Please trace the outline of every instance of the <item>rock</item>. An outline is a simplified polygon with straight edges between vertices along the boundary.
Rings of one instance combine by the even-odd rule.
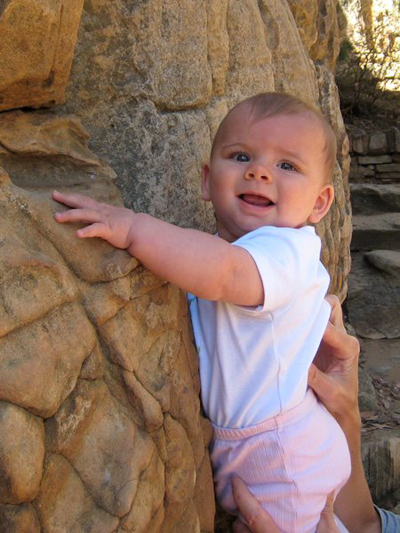
[[[90,131],[93,149],[108,160],[118,175],[118,181],[126,204],[138,211],[144,211],[180,225],[215,231],[213,212],[200,199],[200,168],[209,157],[210,141],[224,115],[231,106],[247,96],[266,90],[286,90],[320,106],[332,124],[337,135],[342,172],[337,170],[335,180],[337,202],[319,230],[325,242],[324,259],[333,278],[332,289],[344,298],[349,267],[347,248],[351,233],[347,177],[349,163],[347,137],[341,118],[336,86],[328,66],[334,62],[339,47],[335,2],[313,3],[312,14],[306,13],[309,7],[306,3],[298,8],[299,24],[307,38],[319,65],[313,66],[302,43],[287,2],[272,0],[257,4],[213,0],[204,5],[186,7],[171,0],[167,5],[159,0],[142,3],[134,8],[124,0],[121,4],[107,3],[85,3],[65,110],[78,115]],[[99,99],[98,94],[108,95],[106,100]],[[297,3],[291,2],[290,6],[295,12]]]
[[[368,373],[364,368],[360,367],[359,370],[359,406],[360,412],[377,411],[379,407],[376,393],[371,377]]]
[[[387,172],[379,174],[378,175],[377,173],[376,178],[378,178],[381,183],[386,184],[395,184],[400,183],[400,173],[396,172],[391,172],[385,173]]]
[[[23,156],[58,157],[69,159],[81,164],[89,166],[100,166],[100,162],[87,147],[89,138],[80,121],[75,117],[58,117],[49,113],[39,113],[35,114],[19,111],[2,114],[0,124],[0,145],[11,154],[19,154]]]
[[[395,250],[400,249],[400,222],[398,213],[382,213],[374,215],[356,215],[353,219],[353,233],[351,245],[353,250],[393,249]]]
[[[364,467],[374,501],[378,502],[385,498],[386,494],[394,492],[400,488],[400,428],[389,430],[380,428],[363,437],[362,441],[362,456]]]
[[[24,504],[19,506],[7,505],[0,505],[0,533],[41,533],[40,524],[32,504]]]
[[[75,532],[76,527],[98,532],[116,530],[120,517],[126,531],[168,531],[168,523],[177,528],[192,527],[212,531],[214,505],[198,507],[200,501],[210,502],[213,496],[211,471],[203,466],[208,457],[206,451],[211,435],[206,422],[200,423],[199,385],[195,350],[189,336],[186,303],[179,290],[149,273],[124,253],[116,259],[124,269],[124,255],[132,262],[124,272],[112,271],[109,282],[98,282],[98,274],[88,277],[84,272],[80,281],[71,270],[73,251],[54,236],[55,222],[46,206],[48,192],[46,172],[44,178],[39,174],[37,182],[44,188],[39,193],[17,187],[7,178],[0,189],[0,206],[3,216],[0,267],[6,283],[0,286],[4,296],[0,300],[6,303],[0,336],[0,398],[21,406],[46,419],[46,447],[48,460],[42,480],[42,467],[33,492],[32,483],[25,482],[23,494],[28,494],[38,514],[42,527],[52,531]],[[170,463],[170,434],[165,431],[164,412],[169,410],[186,437],[185,452],[190,458],[185,476],[193,479],[193,488],[181,501],[182,486],[173,484],[182,477],[181,469],[187,459]],[[117,345],[109,342],[105,333],[113,325],[121,339],[132,339],[131,347],[137,345],[134,386],[125,380],[123,369],[110,361],[120,361],[116,355]],[[107,172],[102,163],[96,172],[100,179],[92,185],[96,195],[105,195],[112,186],[104,177]],[[169,464],[171,509],[165,515],[165,464]],[[81,189],[90,188],[93,177],[79,173],[80,163],[75,164]],[[29,464],[11,456],[13,469],[28,469]],[[15,176],[17,156],[5,156],[6,163]],[[55,174],[63,172],[63,165],[72,165],[66,159],[54,157],[59,167]],[[26,172],[35,167],[38,156],[29,154]],[[34,533],[36,513],[27,510],[27,519]],[[43,446],[35,445],[36,453],[44,453]],[[19,507],[11,515],[19,515],[25,509]],[[8,246],[14,239],[14,255]],[[6,433],[0,420],[0,436]],[[5,499],[6,503],[26,500],[16,499]],[[43,236],[51,235],[56,246]],[[17,516],[13,523],[24,525]],[[131,354],[127,352],[128,361],[135,361]],[[118,202],[118,193],[110,191]],[[85,254],[80,264],[85,268]],[[95,260],[101,265],[101,256]]]
[[[389,131],[387,135],[388,138],[389,148],[391,152],[400,153],[400,129],[395,127],[392,127]]]
[[[398,163],[388,163],[390,164],[386,164],[376,165],[376,171],[379,173],[398,173],[400,178],[400,164]]]
[[[138,489],[138,483],[142,473],[148,466],[155,452],[155,447],[150,437],[135,427],[134,423],[118,409],[105,384],[97,382],[90,383],[80,382],[75,389],[73,394],[63,405],[56,415],[47,425],[47,437],[49,449],[66,457],[78,474],[96,503],[112,515],[121,517],[127,514],[131,508],[133,500]],[[160,458],[154,457],[161,465]],[[158,500],[156,508],[161,504]]]
[[[58,307],[43,318],[39,319],[0,338],[0,351],[2,355],[0,362],[0,399],[14,403],[21,406],[38,415],[46,418],[54,415],[64,400],[72,391],[76,383],[83,361],[93,349],[96,342],[93,328],[87,319],[81,307],[76,302]]]
[[[393,276],[373,267],[364,259],[363,254],[353,254],[352,269],[349,280],[349,292],[347,300],[347,305],[350,321],[354,327],[356,334],[366,339],[394,339],[400,336],[400,311],[398,303],[400,299],[400,286],[399,282],[393,283]]]
[[[381,212],[396,212],[400,211],[400,186],[395,184],[389,185],[379,184],[363,183],[361,184],[351,184],[351,200],[353,211],[353,215],[372,215]]]
[[[387,139],[385,133],[379,132],[375,132],[370,135],[368,151],[368,155],[383,155],[387,153],[388,149]]]
[[[356,154],[362,155],[366,155],[368,152],[369,137],[367,133],[363,129],[359,128],[352,128],[349,133],[351,141],[351,150]]]
[[[118,525],[118,519],[99,508],[89,496],[80,478],[64,457],[54,454],[49,454],[47,458],[42,483],[38,497],[34,504],[42,526],[43,530],[58,533],[74,533],[79,530],[91,533],[113,533]]]
[[[1,474],[0,481],[0,504],[17,504],[32,501],[37,495],[42,477],[43,464],[45,449],[43,420],[31,415],[24,410],[14,405],[4,402],[0,402],[0,470]],[[20,510],[25,516],[30,514],[25,507],[25,511]],[[30,524],[32,520],[27,517],[26,519]]]
[[[374,266],[379,269],[390,274],[396,278],[400,279],[400,252],[391,250],[375,250],[365,254],[366,259]]]
[[[400,338],[394,338],[392,339],[360,339],[361,345],[362,359],[366,370],[375,376],[378,376],[386,381],[394,383],[400,383]],[[400,401],[398,404],[400,409]],[[372,308],[372,313],[375,313]]]
[[[62,100],[62,91],[56,92],[68,75],[70,53],[83,0],[67,3],[57,0],[35,4],[26,0],[8,0],[0,9],[0,29],[9,24],[0,37],[15,46],[24,37],[30,47],[24,58],[35,78],[4,76],[0,59],[0,78],[15,97],[6,104],[25,109],[0,114],[0,198],[0,399],[12,403],[29,417],[45,419],[46,453],[40,488],[30,504],[0,506],[0,516],[11,516],[13,526],[59,533],[94,532],[204,533],[213,531],[214,510],[212,478],[207,449],[211,436],[210,424],[200,415],[198,361],[191,337],[186,301],[181,292],[145,270],[137,260],[99,240],[82,242],[75,237],[75,227],[58,225],[53,218],[55,210],[64,209],[49,199],[52,188],[83,193],[121,206],[122,198],[115,186],[117,178],[102,156],[113,164],[127,205],[182,225],[214,231],[214,213],[200,201],[200,171],[209,156],[211,139],[227,110],[239,100],[263,90],[286,90],[320,107],[335,131],[339,154],[334,177],[337,200],[318,230],[324,241],[323,258],[332,275],[332,289],[344,298],[350,265],[348,249],[351,232],[348,175],[349,165],[348,144],[332,70],[340,42],[335,1],[298,5],[277,0],[256,3],[219,0],[197,3],[157,0],[142,2],[88,0],[85,5],[65,106],[53,113],[26,109]],[[22,72],[21,62],[6,53],[7,70]],[[39,34],[44,47],[38,60],[33,51]],[[63,20],[52,23],[61,12],[68,17],[68,39]],[[16,31],[19,18],[22,26],[15,41],[6,31]],[[12,27],[8,22],[18,6],[20,16]],[[31,97],[30,102],[18,103],[24,94]],[[290,8],[302,30],[300,35]],[[92,135],[91,144],[82,122]]]
[[[309,1],[300,1],[289,0],[289,5],[295,19],[299,32],[300,36],[305,47],[314,61],[321,61],[326,63],[333,70],[339,52],[341,40],[335,1],[329,0],[322,4],[315,0]]]
[[[0,59],[0,111],[24,107],[37,107],[54,105],[62,102],[71,66],[83,4],[83,0],[45,0],[39,3],[31,0],[8,0],[0,6],[0,48],[2,52]]]
[[[390,155],[379,155],[373,156],[367,155],[369,156],[357,156],[358,163],[361,165],[370,165],[391,163],[392,159]]]

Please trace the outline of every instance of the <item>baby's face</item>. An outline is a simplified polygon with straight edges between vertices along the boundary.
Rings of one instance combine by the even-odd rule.
[[[235,109],[226,120],[209,164],[203,168],[203,199],[212,201],[216,213],[219,235],[226,240],[231,242],[251,231],[265,225],[281,227],[300,227],[308,223],[317,223],[325,214],[333,201],[333,187],[325,183],[325,138],[323,130],[317,119],[310,113],[295,115],[278,115],[255,121],[250,115],[247,106],[243,105]]]

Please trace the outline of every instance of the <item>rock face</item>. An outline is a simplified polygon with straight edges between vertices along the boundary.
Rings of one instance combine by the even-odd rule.
[[[51,106],[62,102],[70,71],[83,4],[83,0],[42,0],[38,3],[34,0],[3,0],[0,4],[0,92],[0,111],[27,106],[32,107]]]
[[[193,349],[185,300],[180,291],[152,275],[126,253],[99,241],[83,242],[76,239],[73,227],[59,226],[52,218],[57,207],[49,198],[53,187],[83,192],[102,200],[121,204],[117,182],[127,205],[174,222],[213,231],[214,224],[212,210],[200,202],[200,168],[208,157],[212,136],[227,110],[243,98],[265,90],[285,90],[319,106],[332,125],[338,140],[338,162],[334,178],[337,202],[318,229],[324,241],[323,259],[332,274],[332,290],[344,298],[349,268],[350,213],[347,177],[349,164],[348,147],[332,73],[339,38],[334,0],[313,2],[312,8],[285,0],[182,2],[175,0],[151,0],[144,2],[89,0],[85,1],[66,104],[53,112],[30,109],[62,102],[82,7],[82,0],[34,2],[27,0],[0,1],[0,45],[3,52],[0,61],[0,111],[0,149],[0,295],[0,533],[159,532],[166,533],[209,532],[213,531],[214,499],[207,448],[210,438],[210,425],[200,414],[197,353]],[[118,177],[94,152],[110,162]]]
[[[14,185],[2,170],[0,190],[0,325],[0,532],[103,532],[212,531],[214,511],[212,480],[207,450],[210,434],[208,423],[200,415],[197,357],[190,337],[185,300],[180,291],[147,272],[127,252],[114,249],[104,242],[82,243],[74,236],[74,229],[56,224],[52,216],[58,206],[49,199],[52,185],[86,192],[95,197],[120,203],[114,172],[87,149],[87,135],[78,120],[70,117],[61,118],[48,113],[25,113],[18,111],[0,115],[0,144],[5,147],[0,164],[13,175]]]
[[[80,117],[90,132],[94,150],[109,161],[117,176],[126,205],[179,224],[214,231],[214,219],[210,206],[200,201],[200,169],[209,157],[211,139],[220,121],[231,106],[246,97],[266,90],[285,90],[319,106],[333,127],[338,139],[338,164],[335,175],[336,202],[319,229],[325,243],[323,258],[332,276],[332,290],[344,298],[350,262],[348,250],[351,228],[347,177],[349,165],[348,142],[340,112],[336,86],[329,67],[334,63],[339,42],[335,0],[315,1],[311,11],[308,4],[283,0],[263,0],[259,2],[217,0],[181,3],[176,0],[152,0],[131,5],[129,1],[111,2],[92,0],[85,3],[67,97],[66,109]]]

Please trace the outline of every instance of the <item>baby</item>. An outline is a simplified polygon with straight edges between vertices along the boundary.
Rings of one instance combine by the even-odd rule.
[[[52,198],[75,209],[55,214],[57,222],[79,221],[88,225],[76,232],[79,238],[101,237],[117,247],[126,249],[152,271],[188,292],[195,339],[200,358],[201,391],[203,406],[214,427],[211,455],[218,499],[227,512],[236,513],[231,487],[232,475],[239,475],[285,533],[314,532],[328,494],[339,491],[350,475],[350,459],[346,440],[338,424],[307,388],[308,371],[328,322],[331,306],[324,300],[329,284],[329,276],[319,260],[321,244],[311,224],[319,222],[329,210],[334,194],[331,181],[336,154],[336,141],[330,126],[318,111],[290,95],[279,93],[264,93],[245,100],[230,111],[221,124],[215,137],[209,162],[202,170],[202,197],[213,204],[217,221],[217,235],[177,227],[145,214],[100,203],[79,195],[54,192]]]

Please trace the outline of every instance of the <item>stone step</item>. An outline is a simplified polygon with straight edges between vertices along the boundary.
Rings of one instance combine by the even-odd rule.
[[[353,216],[353,234],[351,244],[351,250],[364,250],[366,251],[379,249],[382,250],[400,250],[400,212],[395,213],[384,213],[372,215],[359,215]]]
[[[355,183],[350,185],[351,199],[352,207],[354,215],[368,215],[386,212],[400,212],[400,184],[387,184]]]
[[[400,285],[398,276],[392,274],[392,270],[388,271],[387,264],[384,268],[371,263],[371,257],[367,257],[363,252],[353,252],[351,270],[349,278],[349,289],[346,304],[349,319],[357,336],[367,339],[400,339]]]

